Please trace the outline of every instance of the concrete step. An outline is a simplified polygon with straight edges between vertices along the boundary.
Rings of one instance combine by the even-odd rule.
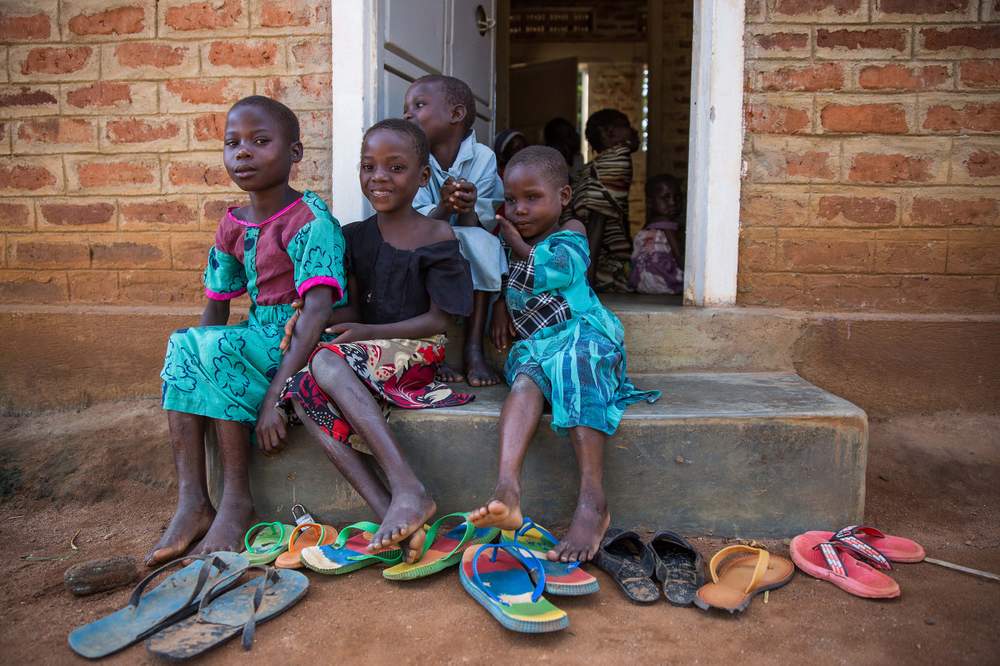
[[[658,388],[664,395],[658,403],[631,406],[617,434],[609,441],[606,459],[606,482],[614,523],[633,527],[674,529],[689,534],[752,537],[783,537],[805,530],[860,522],[864,506],[864,483],[867,454],[867,417],[860,408],[815,386],[792,373],[679,373],[634,375],[634,382],[642,389]],[[441,513],[471,509],[489,499],[497,469],[498,416],[507,387],[478,390],[476,401],[463,407],[420,411],[395,410],[389,419],[412,464],[437,501]],[[250,466],[255,505],[263,520],[288,519],[292,504],[302,502],[318,517],[339,524],[370,516],[367,508],[301,428],[296,428],[282,454],[267,458],[255,451]],[[545,416],[528,454],[523,475],[525,513],[550,526],[566,525],[572,514],[577,486],[576,464],[569,441],[552,433]],[[209,456],[210,486],[217,496],[221,482],[218,464]]]

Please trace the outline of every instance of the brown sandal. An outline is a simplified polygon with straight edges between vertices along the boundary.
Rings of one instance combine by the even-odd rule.
[[[734,545],[722,549],[713,556],[709,564],[709,571],[713,581],[699,588],[694,599],[695,605],[701,609],[718,608],[733,613],[745,611],[756,594],[782,587],[790,581],[794,574],[794,564],[785,557],[772,554],[763,549],[744,545]]]

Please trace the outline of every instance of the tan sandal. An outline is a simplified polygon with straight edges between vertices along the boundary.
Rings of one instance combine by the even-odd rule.
[[[709,564],[709,571],[713,582],[708,583],[698,589],[694,602],[700,609],[718,608],[733,613],[742,612],[748,607],[753,597],[757,594],[786,585],[794,575],[795,566],[788,558],[771,554],[767,550],[744,545],[733,545],[722,549],[713,556]]]

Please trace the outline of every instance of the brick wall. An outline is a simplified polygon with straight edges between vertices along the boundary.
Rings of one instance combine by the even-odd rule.
[[[5,0],[0,5],[0,303],[128,302],[153,304],[203,301],[199,277],[216,224],[225,207],[245,200],[228,178],[220,157],[225,110],[239,98],[256,92],[278,98],[300,114],[306,156],[294,174],[294,184],[329,197],[330,93],[329,0],[221,0],[209,3],[184,0]]]
[[[740,303],[827,309],[876,309],[898,311],[997,312],[1000,305],[1000,1],[987,0],[747,0],[747,131],[744,156],[749,169],[743,184],[739,290]]]

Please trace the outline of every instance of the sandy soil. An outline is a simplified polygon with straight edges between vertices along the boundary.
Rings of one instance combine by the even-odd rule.
[[[334,579],[312,574],[309,595],[290,612],[259,628],[257,643],[249,657],[233,642],[208,655],[205,664],[279,663],[318,664],[347,658],[356,663],[453,663],[477,661],[494,656],[510,661],[685,663],[723,663],[749,659],[757,663],[997,663],[1000,652],[1000,585],[925,564],[900,565],[894,575],[904,591],[901,599],[888,602],[864,601],[801,574],[764,604],[759,597],[743,616],[734,618],[667,606],[639,607],[630,604],[599,570],[602,592],[586,598],[556,600],[571,616],[571,628],[557,635],[526,637],[506,633],[461,589],[454,571],[414,583],[389,583],[373,569]],[[76,599],[62,587],[62,573],[72,563],[116,553],[141,557],[170,518],[173,498],[172,472],[163,417],[154,402],[100,404],[78,411],[0,418],[0,632],[0,651],[6,664],[82,662],[65,647],[69,630],[121,606],[128,595],[125,589]],[[933,557],[1000,572],[1000,423],[998,416],[936,415],[872,423],[867,520],[889,531],[919,539]],[[106,661],[114,664],[153,663],[140,644]],[[706,555],[721,545],[719,540],[696,541]],[[768,544],[779,553],[787,549],[779,542]]]

